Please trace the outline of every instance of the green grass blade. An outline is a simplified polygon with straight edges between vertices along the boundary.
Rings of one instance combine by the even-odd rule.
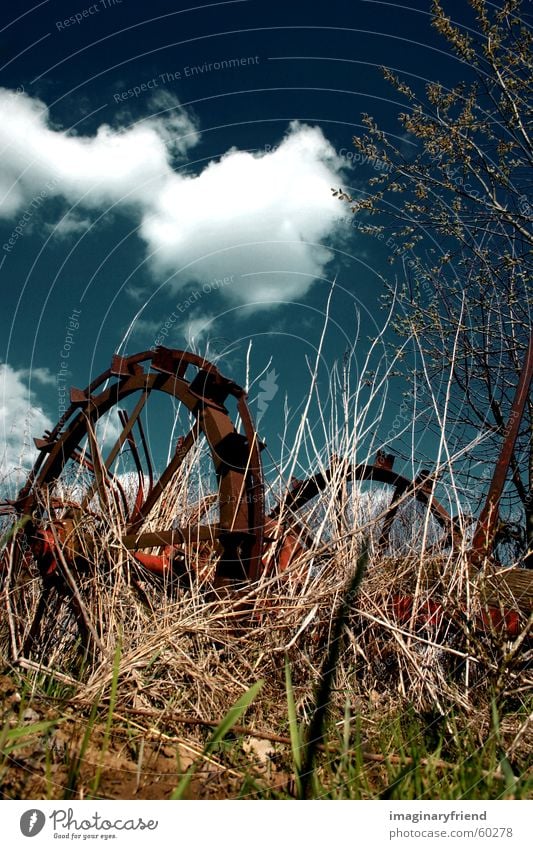
[[[302,763],[302,748],[300,731],[298,725],[297,717],[291,673],[288,657],[286,654],[285,659],[285,680],[288,718],[293,762],[295,770],[297,795],[301,797],[301,785],[300,774]]]
[[[308,731],[301,772],[301,792],[303,798],[310,798],[314,780],[315,762],[318,747],[322,741],[324,734],[325,723],[340,652],[341,640],[344,626],[356,597],[365,572],[368,561],[368,552],[365,547],[358,558],[355,573],[349,582],[343,598],[334,620],[331,641],[327,657],[322,668],[320,682],[316,693],[314,709]]]
[[[115,652],[109,705],[104,733],[104,737],[101,749],[96,773],[92,783],[91,789],[93,794],[97,792],[101,776],[104,759],[108,748],[112,726],[113,716],[117,693],[120,668],[121,653],[122,649],[121,643],[119,640]]]
[[[69,764],[65,794],[62,798],[67,799],[73,798],[78,783],[80,768],[86,753],[96,721],[100,698],[99,695],[92,704],[90,714],[79,751],[77,755],[73,757]]]
[[[16,521],[11,528],[0,537],[0,549],[4,548],[16,535],[18,531],[23,529],[28,522],[32,520],[30,515],[24,515]]]
[[[231,730],[255,698],[264,684],[264,680],[260,680],[250,687],[229,710],[219,724],[207,742],[203,750],[203,756],[209,755]],[[171,799],[176,800],[182,800],[196,772],[198,763],[191,765],[176,788],[171,795]]]
[[[7,755],[16,749],[25,746],[28,742],[27,738],[48,731],[63,720],[59,718],[52,720],[46,720],[34,723],[31,725],[5,729],[2,734],[1,747],[1,755]]]

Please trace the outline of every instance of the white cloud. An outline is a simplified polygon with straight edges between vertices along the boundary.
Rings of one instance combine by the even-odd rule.
[[[145,336],[153,336],[160,330],[162,325],[161,320],[157,320],[138,318],[133,325],[132,332],[144,335]]]
[[[80,235],[90,229],[92,225],[91,219],[79,216],[74,212],[69,211],[55,224],[49,224],[46,229],[56,238],[65,239],[74,236]]]
[[[196,123],[170,94],[159,91],[150,104],[155,114],[123,130],[102,125],[93,137],[76,136],[50,127],[49,111],[41,101],[0,89],[0,107],[5,114],[0,129],[0,216],[16,218],[42,190],[85,208],[103,208],[116,204],[137,218],[140,236],[145,242],[155,277],[169,277],[176,290],[189,283],[207,283],[233,274],[232,284],[219,289],[221,296],[235,304],[303,297],[315,279],[321,277],[332,254],[325,245],[338,227],[345,227],[344,207],[331,196],[330,187],[340,184],[344,160],[338,156],[319,128],[293,122],[277,149],[254,154],[232,148],[218,161],[212,161],[196,175],[174,171],[172,164],[176,156],[184,157],[199,139]],[[81,228],[82,217],[63,218],[63,230]]]
[[[118,412],[117,408],[111,408],[108,414],[96,422],[95,431],[97,438],[97,442],[101,449],[110,448],[114,445],[123,429]]]
[[[303,296],[316,278],[322,275],[332,253],[322,243],[332,234],[344,215],[343,207],[331,196],[330,187],[339,182],[338,173],[343,164],[319,129],[294,122],[278,149],[260,155],[231,149],[219,162],[211,162],[198,177],[182,178],[176,175],[167,182],[143,218],[140,233],[147,243],[156,269],[167,274],[179,271],[175,279],[177,284],[182,281],[208,282],[234,274],[234,282],[220,290],[228,300],[239,303],[284,300]]]
[[[0,492],[4,498],[8,492],[12,498],[25,481],[38,453],[34,445],[34,437],[42,437],[45,430],[50,430],[54,425],[46,413],[28,384],[36,382],[43,385],[56,384],[55,378],[46,368],[16,369],[5,363],[0,363]],[[112,447],[122,430],[117,410],[113,407],[108,415],[96,424],[96,430],[99,444],[103,449]]]
[[[22,369],[17,372],[19,378],[29,381],[37,382],[43,385],[56,385],[56,378],[48,368],[44,367],[34,367],[32,368]]]
[[[173,110],[166,99],[166,112],[125,129],[113,129],[107,125],[100,126],[94,137],[78,136],[50,128],[50,117],[46,104],[23,93],[16,94],[0,88],[0,109],[2,116],[0,127],[0,216],[11,217],[19,213],[43,191],[49,196],[63,197],[70,202],[81,202],[88,207],[103,207],[113,203],[146,205],[147,198],[173,174],[170,162],[173,153],[184,153],[199,139],[193,123],[175,100]]]
[[[215,316],[208,314],[193,313],[187,321],[180,325],[178,329],[180,330],[188,345],[193,347],[199,343],[208,333],[212,333],[215,323]]]
[[[33,440],[34,436],[42,437],[44,430],[52,428],[52,423],[28,387],[26,381],[28,370],[17,371],[7,364],[0,362],[0,485],[4,492],[7,488],[12,494],[22,484],[37,455]],[[49,374],[47,369],[32,369],[32,376],[40,382],[49,383]]]
[[[148,101],[149,106],[153,110],[153,114],[142,122],[143,126],[152,129],[165,143],[169,151],[176,157],[184,157],[190,149],[197,145],[200,140],[200,136],[196,120],[182,108],[178,100],[170,92],[158,91]]]

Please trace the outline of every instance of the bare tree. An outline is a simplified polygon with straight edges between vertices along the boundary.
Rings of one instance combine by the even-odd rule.
[[[350,204],[370,235],[386,232],[392,261],[402,265],[396,331],[417,335],[435,382],[451,371],[455,385],[453,417],[456,439],[466,441],[476,432],[482,439],[463,465],[464,484],[476,507],[484,488],[481,479],[486,476],[500,449],[532,326],[531,250],[533,216],[531,122],[531,34],[520,16],[520,0],[506,0],[500,9],[484,0],[469,0],[477,21],[475,30],[453,23],[437,0],[433,4],[433,24],[464,68],[464,80],[450,88],[433,81],[417,92],[385,68],[384,75],[406,100],[407,109],[398,116],[407,139],[415,145],[416,155],[406,154],[401,145],[395,145],[369,115],[362,116],[368,133],[353,140],[359,152],[383,164],[379,173],[370,179],[368,189],[352,197],[341,189],[333,193]],[[511,463],[511,474],[502,513],[508,519],[502,532],[515,536],[524,549],[533,547],[533,403],[530,397]],[[453,339],[458,344],[452,359]]]

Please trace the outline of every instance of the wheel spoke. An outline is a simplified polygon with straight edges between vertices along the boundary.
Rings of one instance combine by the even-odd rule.
[[[400,508],[400,502],[407,488],[403,482],[395,487],[390,504],[384,518],[383,524],[378,543],[379,548],[384,548],[389,544],[391,529],[395,518]]]
[[[138,527],[149,514],[176,473],[182,464],[185,458],[194,445],[198,438],[200,430],[198,423],[196,423],[186,436],[181,438],[178,442],[174,456],[149,493],[144,503],[140,508],[136,510],[129,525],[128,533],[132,532],[137,527]]]
[[[382,551],[391,543],[391,532],[395,522],[403,515],[400,511],[411,502],[417,503],[429,510],[433,519],[444,532],[436,546],[459,546],[461,541],[461,536],[453,520],[445,509],[433,495],[433,484],[430,474],[425,470],[413,481],[393,471],[394,457],[379,451],[376,460],[373,464],[362,464],[345,469],[344,480],[353,483],[373,482],[393,489],[392,497],[384,513],[378,546]],[[335,470],[331,468],[306,480],[296,481],[289,492],[267,517],[269,522],[275,520],[287,511],[294,517],[280,527],[297,530],[302,520],[301,510],[314,499],[320,499],[322,492],[326,492],[326,499],[330,490],[330,485],[336,482]],[[313,544],[308,542],[309,536],[307,540],[301,539],[307,547],[311,548]],[[353,520],[357,526],[357,519],[354,515]],[[338,521],[338,517],[334,517],[334,521]]]
[[[91,454],[91,461],[94,469],[95,481],[82,501],[81,508],[83,509],[87,507],[92,497],[97,494],[102,511],[108,516],[110,507],[107,495],[108,490],[105,485],[107,477],[107,470],[102,460],[99,448],[96,439],[91,419],[86,414],[87,426],[87,436]]]

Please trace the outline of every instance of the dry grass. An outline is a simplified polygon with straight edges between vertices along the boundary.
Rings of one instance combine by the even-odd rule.
[[[182,768],[201,752],[205,721],[217,722],[255,680],[266,682],[246,716],[246,725],[259,734],[288,736],[285,657],[290,665],[298,721],[304,725],[312,719],[316,687],[330,642],[334,617],[364,541],[359,534],[318,543],[281,575],[271,574],[237,598],[215,598],[208,576],[187,586],[166,586],[148,578],[141,583],[148,604],[142,601],[130,582],[131,556],[94,525],[91,550],[100,554],[74,577],[91,629],[99,638],[88,653],[81,644],[68,604],[48,616],[40,649],[27,661],[20,658],[13,664],[13,633],[3,619],[2,650],[5,667],[18,669],[41,706],[39,717],[69,716],[69,747],[81,746],[82,727],[73,723],[73,716],[86,717],[92,705],[98,704],[100,719],[91,738],[91,753],[84,755],[82,773],[92,776],[115,677],[114,742],[106,761],[105,775],[110,782],[118,763],[128,779],[122,789],[131,795],[141,793],[142,781],[133,791],[132,764],[117,757],[124,748],[124,726],[137,742],[145,739],[146,775],[153,775],[153,763],[163,756],[170,772],[160,788],[162,797],[169,794],[178,777],[174,759],[168,764],[168,745],[179,748]],[[492,698],[521,712],[531,683],[524,646],[518,639],[511,644],[500,631],[476,630],[470,626],[484,603],[484,580],[470,575],[465,556],[444,552],[423,558],[419,551],[396,556],[373,552],[358,596],[343,626],[343,639],[331,697],[330,716],[340,724],[347,710],[363,723],[362,739],[369,750],[376,724],[394,723],[404,710],[413,710],[429,728],[457,711],[478,740],[491,731],[487,726]],[[39,597],[40,583],[37,575],[29,575],[11,600],[15,634],[23,635]],[[216,781],[214,795],[235,795],[241,768],[220,767],[219,758],[209,781]],[[442,621],[422,615],[428,601],[439,602],[447,612]],[[412,616],[401,615],[392,599],[397,595],[413,597]],[[289,782],[290,768],[280,769],[267,780]],[[118,793],[116,782],[104,783],[99,792]],[[524,729],[517,718],[508,745]],[[46,692],[62,693],[56,704],[47,700]],[[118,670],[113,663],[117,645],[120,649]],[[517,745],[529,747],[528,733]],[[65,740],[66,729],[61,726],[59,739]],[[373,540],[370,528],[364,539]]]
[[[179,759],[161,785],[159,796],[168,796],[184,766],[201,753],[204,723],[216,723],[253,683],[263,678],[264,686],[246,715],[246,726],[260,737],[288,738],[286,657],[290,666],[296,714],[302,726],[310,721],[315,707],[316,688],[331,639],[333,619],[363,548],[369,551],[367,571],[358,595],[342,626],[343,639],[330,701],[330,719],[344,729],[345,743],[353,733],[371,771],[365,794],[371,797],[391,775],[383,775],[383,751],[395,758],[392,750],[371,751],[404,714],[418,716],[427,730],[437,726],[457,742],[456,714],[461,716],[461,734],[472,734],[473,745],[494,733],[490,704],[510,714],[499,727],[509,754],[528,750],[530,729],[523,717],[531,676],[528,665],[526,615],[522,613],[523,634],[510,642],[504,632],[475,626],[493,589],[489,573],[472,573],[466,554],[467,534],[460,550],[438,549],[439,529],[427,511],[407,500],[399,513],[389,550],[377,546],[386,504],[381,493],[369,494],[369,487],[345,484],[345,468],[373,457],[377,446],[369,436],[380,413],[379,396],[395,363],[373,370],[372,389],[365,397],[359,383],[353,392],[345,390],[350,380],[333,378],[340,395],[330,422],[321,421],[323,440],[307,426],[314,412],[316,370],[311,369],[309,401],[290,451],[280,461],[277,478],[269,485],[269,503],[283,494],[288,480],[306,464],[309,470],[333,469],[327,488],[297,516],[315,540],[309,549],[280,575],[273,565],[259,582],[236,596],[216,597],[211,584],[216,553],[207,565],[194,546],[187,551],[190,579],[165,583],[145,575],[120,542],[125,520],[112,498],[105,513],[96,495],[80,517],[74,537],[64,543],[66,556],[71,546],[83,555],[68,577],[92,640],[81,646],[71,605],[65,602],[47,610],[38,648],[23,659],[21,649],[42,591],[36,567],[26,564],[16,581],[6,583],[0,633],[1,663],[41,719],[68,718],[54,734],[70,757],[42,754],[35,784],[24,784],[23,795],[77,793],[120,795],[115,778],[123,772],[122,795],[143,795],[150,767],[168,746]],[[142,530],[194,523],[213,510],[211,492],[198,472],[205,460],[205,450],[198,446],[178,472],[161,501],[144,523]],[[235,795],[249,769],[221,759],[204,759],[215,776],[224,775],[211,795]],[[279,782],[290,792],[291,763],[275,770],[276,756],[259,756],[254,742],[255,778],[271,788]],[[94,787],[94,763],[102,749],[104,717],[112,705],[113,737],[105,758],[108,782]],[[447,471],[448,493],[463,526],[462,499],[454,484],[454,462],[442,441],[438,451],[437,471]],[[84,482],[80,476],[61,482],[63,498],[77,502]],[[295,518],[283,500],[278,520],[280,531]],[[43,759],[60,765],[47,785]],[[83,749],[83,729],[90,720],[95,733]],[[18,787],[8,767],[3,786]],[[407,610],[399,608],[398,596],[413,599]],[[16,561],[17,539],[5,549]],[[84,755],[73,768],[72,751]],[[320,442],[328,446],[327,454],[317,447]]]

